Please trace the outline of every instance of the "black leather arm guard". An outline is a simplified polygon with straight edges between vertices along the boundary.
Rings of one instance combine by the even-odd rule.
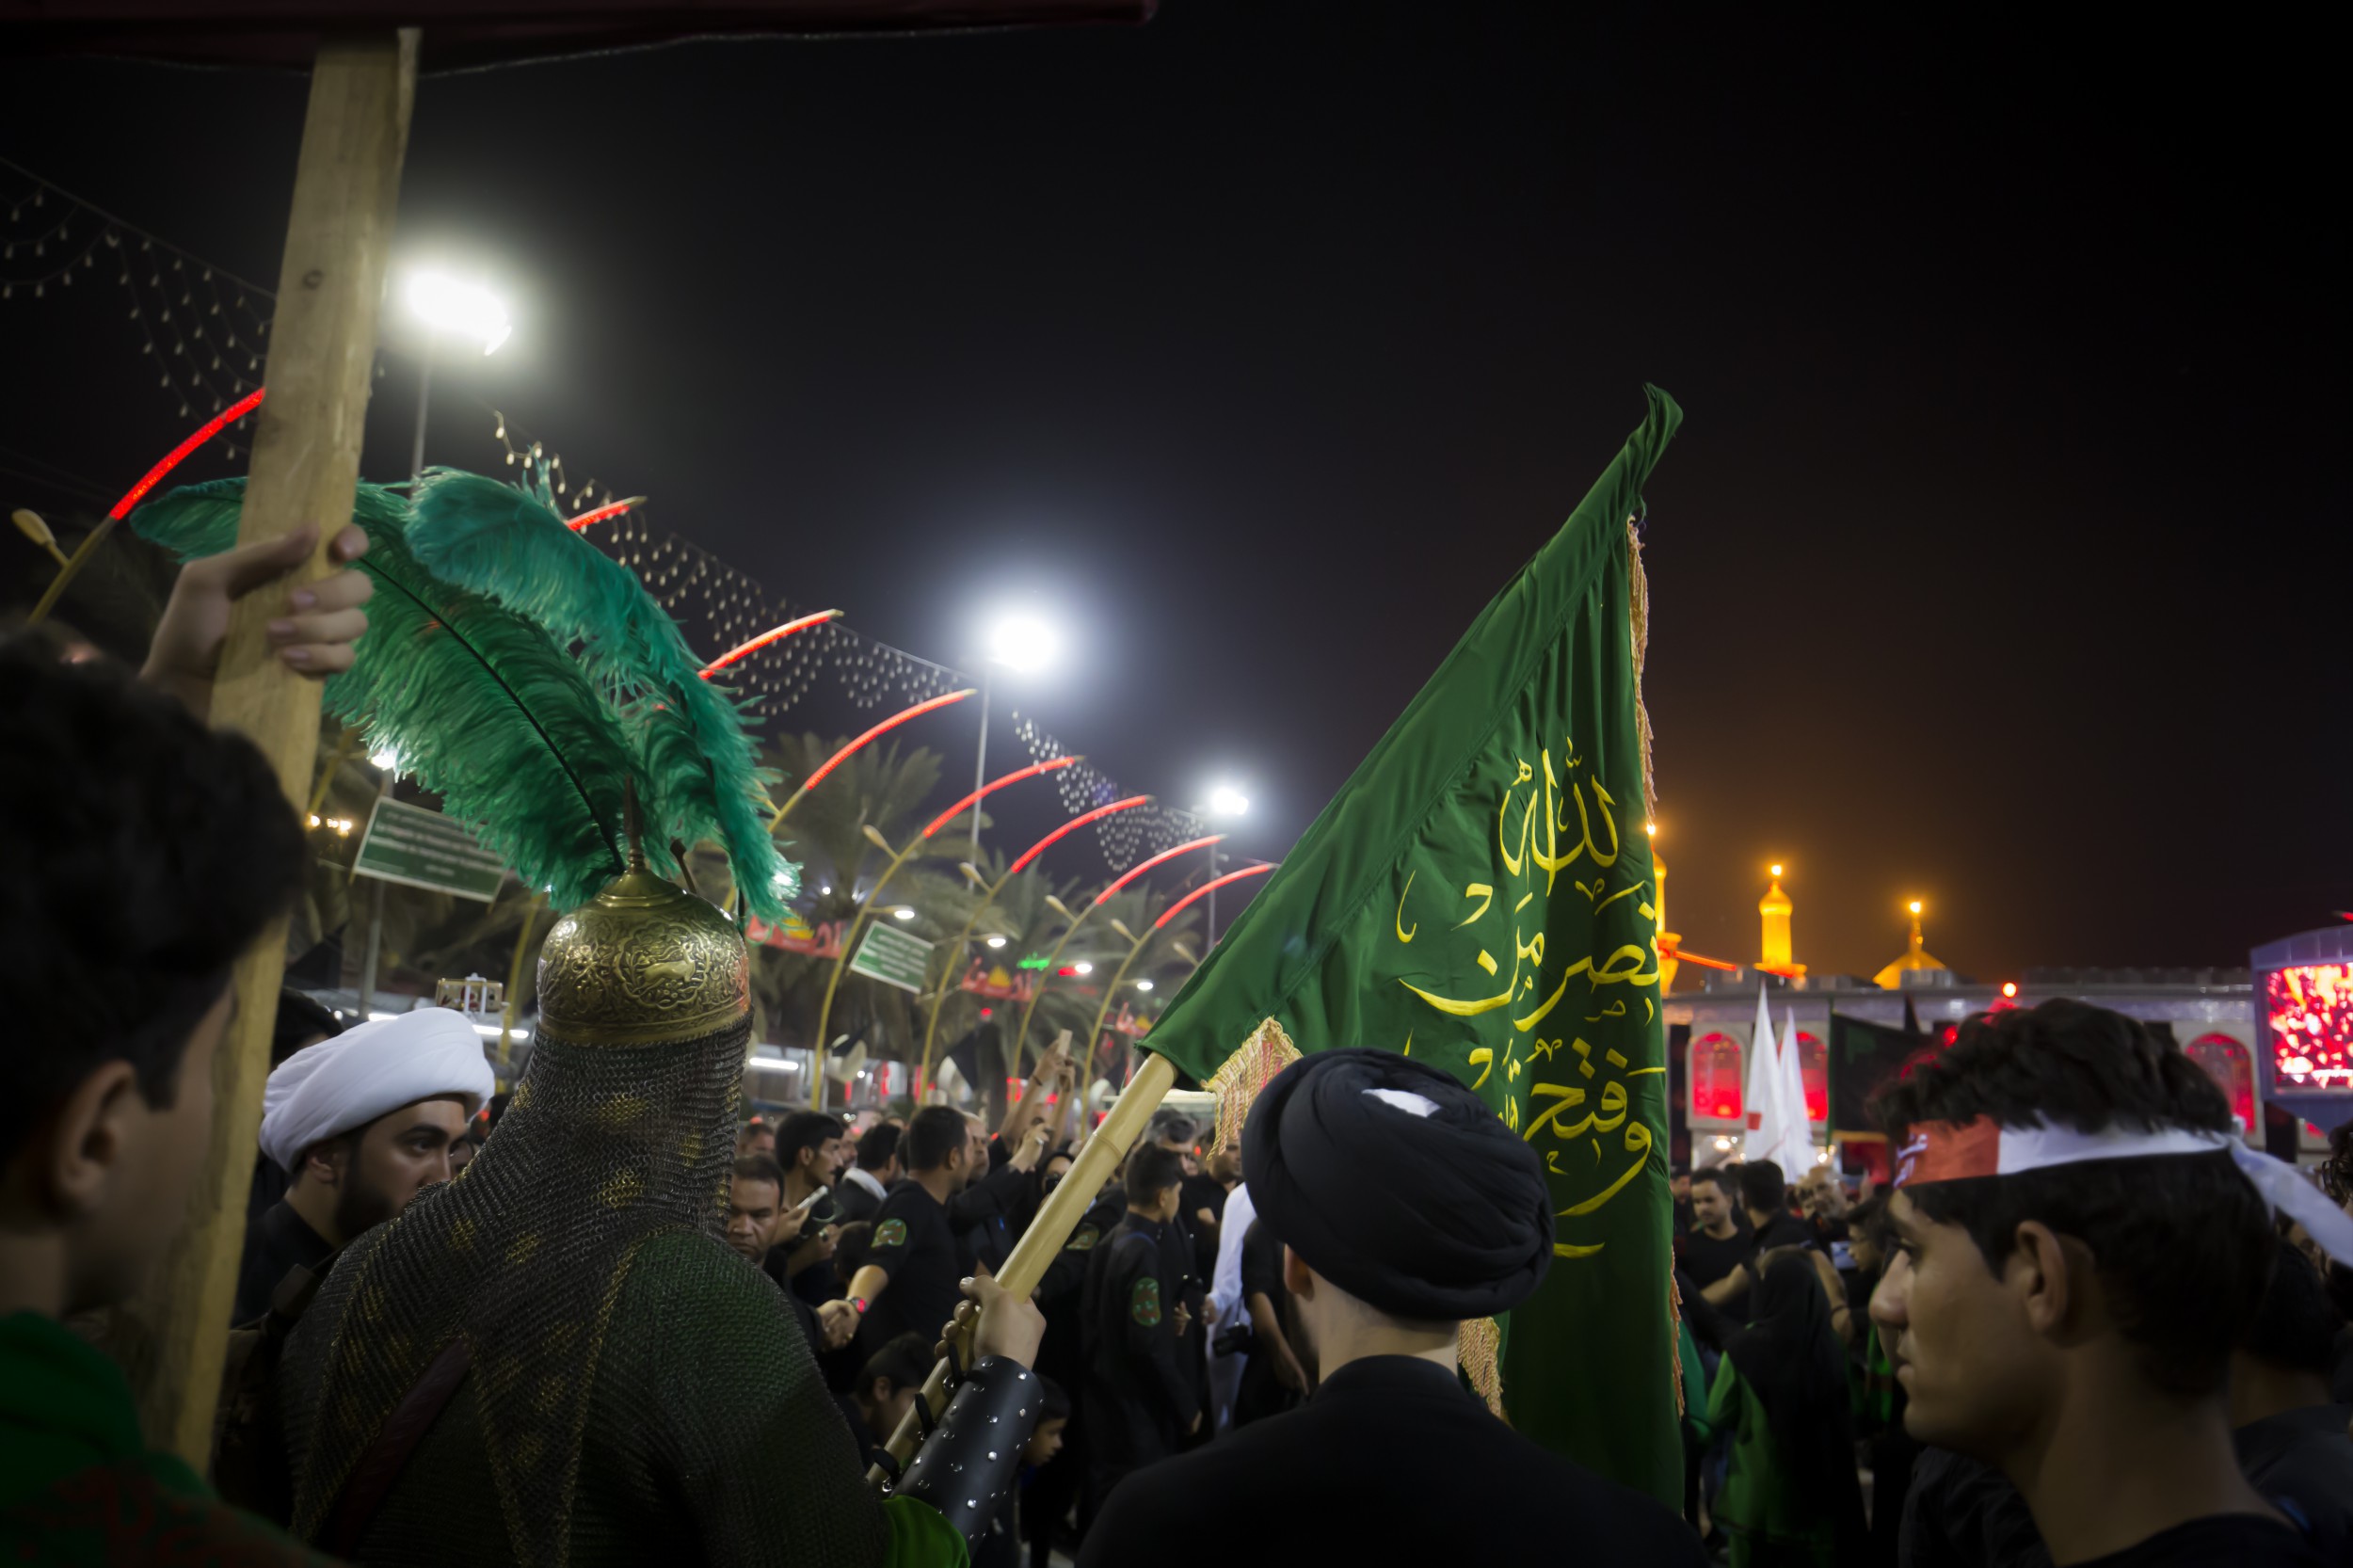
[[[894,1489],[897,1495],[917,1498],[935,1508],[972,1544],[977,1544],[1017,1476],[1022,1449],[1033,1432],[1042,1405],[1042,1388],[1035,1373],[1004,1357],[990,1356],[972,1366]]]

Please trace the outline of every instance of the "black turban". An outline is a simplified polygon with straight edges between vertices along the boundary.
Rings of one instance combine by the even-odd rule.
[[[1258,1217],[1315,1272],[1379,1311],[1398,1318],[1433,1322],[1475,1320],[1507,1310],[1534,1292],[1553,1256],[1554,1225],[1542,1161],[1475,1094],[1445,1073],[1389,1052],[1338,1048],[1312,1054],[1288,1067],[1265,1086],[1250,1112],[1243,1143],[1246,1181]]]

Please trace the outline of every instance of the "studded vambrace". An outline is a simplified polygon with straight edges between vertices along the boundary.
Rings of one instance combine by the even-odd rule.
[[[977,1362],[968,1371],[896,1487],[896,1495],[919,1499],[936,1509],[970,1545],[977,1544],[1016,1481],[1022,1451],[1036,1424],[1043,1400],[1038,1376],[1012,1360],[992,1355]]]

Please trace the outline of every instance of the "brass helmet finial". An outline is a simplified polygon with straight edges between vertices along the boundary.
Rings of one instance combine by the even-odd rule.
[[[722,911],[650,872],[644,859],[635,792],[629,792],[625,808],[629,866],[588,904],[561,917],[541,949],[538,985],[542,1030],[553,1039],[589,1045],[635,1046],[691,1040],[738,1023],[749,1010],[747,949],[736,925]]]

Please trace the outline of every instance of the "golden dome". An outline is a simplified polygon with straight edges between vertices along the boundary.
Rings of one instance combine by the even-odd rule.
[[[1767,893],[1760,901],[1758,909],[1761,916],[1785,916],[1794,913],[1794,904],[1782,888],[1776,877],[1771,883]]]
[[[1925,950],[1921,919],[1922,905],[1916,901],[1910,904],[1911,927],[1909,945],[1906,952],[1881,968],[1874,977],[1874,984],[1883,989],[1901,989],[1906,972],[1943,971],[1948,968]]]
[[[714,906],[655,875],[633,854],[631,867],[585,905],[560,918],[544,943],[538,971],[541,1027],[555,1039],[589,1045],[632,1046],[693,1039],[725,1028],[749,1013],[747,949],[736,926]]]

